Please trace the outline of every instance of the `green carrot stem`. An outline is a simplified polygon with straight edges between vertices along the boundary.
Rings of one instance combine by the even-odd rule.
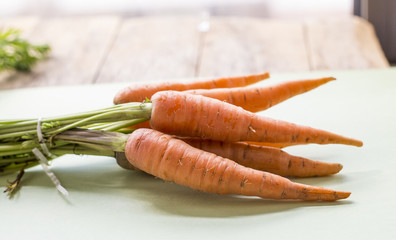
[[[43,118],[41,121],[42,133],[54,134],[73,128],[98,123],[111,123],[119,121],[137,119],[150,119],[152,106],[151,103],[128,103],[121,106],[117,105],[113,107],[91,112],[72,115],[68,115],[59,117]],[[37,119],[33,120],[29,119],[28,120],[19,122],[0,125],[0,139],[9,139],[24,136],[35,135],[38,121]]]
[[[129,134],[133,132],[135,129],[125,128],[121,128],[123,129],[114,130],[114,131],[125,134]]]
[[[42,118],[41,123],[48,122],[65,121],[70,120],[74,121],[77,119],[82,119],[108,112],[115,111],[131,109],[139,109],[143,105],[147,105],[151,103],[125,103],[127,104],[122,104],[109,107],[97,110],[89,111],[81,113],[71,114],[58,116],[54,117],[50,117]],[[36,127],[37,125],[38,119],[15,119],[11,120],[0,120],[0,129],[7,129],[15,127],[26,126],[31,126]]]
[[[147,112],[143,112],[140,110],[136,111],[132,110],[123,110],[117,112],[105,113],[93,116],[76,122],[55,130],[47,132],[47,134],[56,134],[67,130],[70,129],[82,126],[94,123],[103,122],[107,122],[111,121],[112,118],[121,119],[127,119],[144,118],[148,119],[149,115],[144,116],[144,114],[142,117],[142,113],[147,115]],[[148,113],[149,114],[151,114],[151,108]]]
[[[37,131],[38,119],[6,120],[0,121],[0,173],[21,170],[38,164],[38,161],[32,153],[33,148],[41,148],[39,140],[44,142],[51,153],[57,156],[68,154],[86,154],[91,155],[114,156],[114,152],[124,152],[126,141],[129,133],[134,130],[126,128],[127,127],[149,120],[151,116],[152,105],[149,101],[144,103],[129,103],[92,111],[55,117],[42,118],[40,128],[43,138],[38,140]],[[91,130],[87,128],[101,129],[103,130]]]
[[[114,156],[114,151],[98,147],[91,148],[85,147],[88,145],[80,144],[70,144],[70,143],[65,145],[59,146],[55,148],[51,148],[50,151],[53,154],[57,156],[61,156],[66,154],[89,155],[112,156]],[[0,159],[0,163],[3,165],[6,165],[10,163],[19,163],[24,162],[33,161],[37,158],[32,153],[32,149],[27,150],[25,151],[23,156],[21,155],[17,156],[17,154],[12,155],[11,153],[7,158]],[[91,145],[94,146],[96,145]]]
[[[128,135],[116,132],[111,132],[99,130],[79,129],[73,129],[66,131],[59,134],[54,137],[54,140],[60,140],[71,143],[86,144],[87,146],[91,146],[91,148],[96,148],[101,149],[99,148],[109,149],[114,152],[115,151],[123,152],[125,149],[125,145],[128,138]]]
[[[117,123],[109,124],[108,126],[101,128],[101,130],[108,131],[115,131],[119,129],[125,128],[126,127],[131,126],[147,121],[146,119],[142,118],[140,119],[128,120],[119,122]]]
[[[8,165],[5,167],[0,167],[0,174],[8,174],[12,173],[16,171],[20,171],[21,169],[25,169],[33,167],[39,165],[39,163],[36,159],[35,161],[28,161],[19,163],[15,163]]]
[[[115,156],[114,155],[114,151],[108,150],[110,151],[107,151],[103,149],[100,150],[91,148],[87,148],[81,145],[75,144],[72,145],[68,145],[53,149],[50,151],[54,154],[60,156],[68,154],[85,155],[108,156],[111,157]]]
[[[0,145],[0,157],[5,156],[22,154],[26,153],[30,153],[33,148],[39,148],[41,147],[39,143],[38,142],[34,142],[30,141],[33,143],[26,144],[22,144],[27,142],[20,143],[16,143],[8,145],[10,146],[4,145]],[[56,144],[59,147],[68,144],[67,142],[61,141],[57,141]],[[50,149],[52,148],[50,143],[49,145],[47,142],[47,148]]]
[[[28,154],[22,157],[20,156],[13,156],[11,155],[10,157],[3,159],[0,160],[1,163],[5,165],[11,163],[15,163],[31,161],[35,160],[37,158],[32,154]]]

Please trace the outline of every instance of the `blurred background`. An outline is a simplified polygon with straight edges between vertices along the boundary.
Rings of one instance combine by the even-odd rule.
[[[93,14],[110,14],[115,13],[127,16],[140,16],[170,14],[193,14],[202,11],[208,11],[213,15],[230,15],[271,18],[284,18],[291,19],[313,17],[321,17],[325,15],[332,17],[336,17],[349,15],[353,13],[353,0],[321,0],[323,1],[309,0],[298,1],[292,0],[207,0],[194,1],[172,0],[165,1],[157,0],[50,0],[2,0],[0,3],[0,15],[5,16],[28,14],[37,14],[43,16],[57,16],[70,15]]]
[[[0,0],[0,27],[13,26],[22,29],[28,39],[37,43],[48,42],[53,49],[50,60],[35,67],[31,76],[12,73],[0,74],[0,88],[9,88],[61,84],[95,83],[128,80],[132,78],[142,81],[147,79],[222,76],[248,74],[263,71],[282,72],[375,68],[385,68],[396,63],[396,0],[205,0],[195,1],[167,0]]]
[[[0,3],[0,17],[27,15],[52,16],[62,16],[96,14],[117,14],[125,16],[146,16],[170,14],[195,14],[203,11],[207,11],[214,16],[242,16],[285,19],[303,19],[321,17],[343,17],[355,14],[368,20],[375,26],[377,34],[388,60],[392,63],[396,63],[396,18],[394,13],[396,10],[396,1],[392,0],[298,0],[209,0],[192,1],[172,0],[165,1],[157,0],[43,0],[2,0]]]

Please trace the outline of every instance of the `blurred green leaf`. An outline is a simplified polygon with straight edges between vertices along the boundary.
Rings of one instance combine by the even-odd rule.
[[[27,41],[20,38],[20,31],[15,29],[8,29],[8,30],[0,32],[0,71],[14,69],[18,71],[23,71],[27,72],[31,70],[31,68],[37,61],[45,58],[48,54],[50,50],[50,46],[48,44],[40,45],[32,45]]]

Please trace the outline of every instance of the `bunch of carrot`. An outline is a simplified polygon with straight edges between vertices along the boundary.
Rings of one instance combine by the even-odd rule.
[[[109,155],[117,151],[117,161],[122,167],[139,169],[162,179],[207,192],[226,194],[237,194],[276,199],[294,199],[332,201],[349,197],[350,193],[295,183],[284,176],[306,177],[331,175],[342,170],[342,165],[321,162],[291,155],[276,147],[310,143],[325,144],[342,144],[361,146],[363,142],[326,131],[269,118],[253,113],[264,110],[294,96],[307,92],[334,79],[330,77],[326,78],[287,82],[268,87],[257,87],[247,86],[270,77],[268,73],[244,77],[225,78],[187,83],[162,83],[146,85],[136,85],[122,90],[114,98],[115,107],[107,109],[63,117],[43,119],[43,124],[47,124],[43,132],[49,150],[61,154],[73,152]],[[2,149],[10,149],[15,145],[25,146],[24,159],[11,150],[2,154],[0,145],[0,172],[9,169],[24,169],[23,164],[35,162],[29,154],[30,145],[22,142],[28,140],[34,142],[37,132],[34,120],[19,120],[21,121],[0,122],[0,144],[9,144]],[[125,152],[125,158],[120,157],[120,152]],[[110,134],[103,131],[112,131],[118,133]]]
[[[315,161],[290,155],[280,149],[271,146],[286,146],[311,143],[324,144],[332,143],[362,146],[362,142],[329,132],[257,115],[251,112],[261,111],[292,97],[306,92],[335,79],[331,77],[282,83],[269,87],[246,87],[269,77],[268,73],[257,75],[197,82],[189,84],[160,83],[156,85],[147,85],[142,88],[136,85],[123,89],[114,98],[114,104],[139,101],[150,98],[153,105],[150,121],[134,127],[135,131],[131,135],[126,148],[126,157],[132,166],[165,180],[173,182],[203,191],[225,194],[255,195],[265,198],[284,199],[321,200],[331,201],[348,197],[350,193],[337,191],[294,183],[282,176],[308,177],[313,176],[323,176],[337,173],[342,169],[342,165]]]

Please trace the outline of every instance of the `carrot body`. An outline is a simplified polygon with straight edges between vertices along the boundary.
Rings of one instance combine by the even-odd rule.
[[[349,192],[343,192],[295,183],[285,178],[272,174],[242,166],[228,159],[195,148],[180,140],[154,130],[148,129],[139,129],[132,133],[127,142],[125,151],[128,161],[137,168],[148,173],[167,181],[171,181],[197,190],[213,193],[224,194],[237,194],[249,196],[256,196],[264,198],[279,199],[291,199],[312,200],[333,201],[339,199],[347,198],[350,194]]]
[[[248,111],[255,112],[265,110],[292,97],[309,91],[326,83],[336,79],[332,77],[326,77],[328,78],[323,78],[307,80],[303,80],[281,83],[273,86],[257,87],[216,88],[210,89],[199,89],[187,90],[183,92],[194,94],[201,95],[227,102],[234,105],[239,106]],[[134,129],[141,128],[150,128],[150,124],[146,122],[130,127]],[[269,146],[282,147],[286,147],[283,145],[273,144]]]
[[[248,111],[255,112],[265,110],[292,97],[309,91],[335,79],[336,78],[330,77],[325,78],[294,81],[282,83],[272,86],[228,88],[204,89],[187,90],[188,93],[201,95],[221,100],[243,108]]]
[[[151,128],[150,123],[149,121],[146,121],[141,123],[128,127],[130,129],[147,128]]]
[[[150,123],[152,128],[165,133],[179,136],[196,137],[228,142],[246,141],[261,142],[304,144],[309,143],[328,144],[332,143],[337,144],[344,144],[358,146],[362,146],[362,142],[358,140],[353,139],[325,131],[305,126],[301,126],[291,123],[260,116],[219,100],[197,95],[173,91],[165,91],[154,94],[152,98],[152,113]]]
[[[196,148],[213,153],[219,156],[230,159],[241,165],[251,168],[283,176],[298,177],[305,177],[324,176],[337,173],[342,169],[342,165],[337,163],[329,163],[317,161],[291,155],[277,148],[255,145],[239,142],[234,142],[230,143],[217,141],[187,138],[182,138],[183,141]]]
[[[269,78],[269,74],[267,71],[266,73],[254,75],[225,78],[188,82],[183,83],[179,82],[162,82],[146,84],[136,84],[123,89],[117,93],[113,101],[116,104],[131,102],[141,102],[147,99],[150,99],[153,94],[159,91],[171,90],[182,91],[193,89],[202,89],[223,88],[227,88],[240,87],[250,85],[265,79]]]
[[[297,142],[291,143],[278,143],[262,142],[257,142],[247,141],[243,141],[243,143],[245,143],[259,146],[270,147],[279,148],[283,148],[295,145],[298,145],[302,143],[295,143]],[[138,126],[137,124],[136,126]]]

